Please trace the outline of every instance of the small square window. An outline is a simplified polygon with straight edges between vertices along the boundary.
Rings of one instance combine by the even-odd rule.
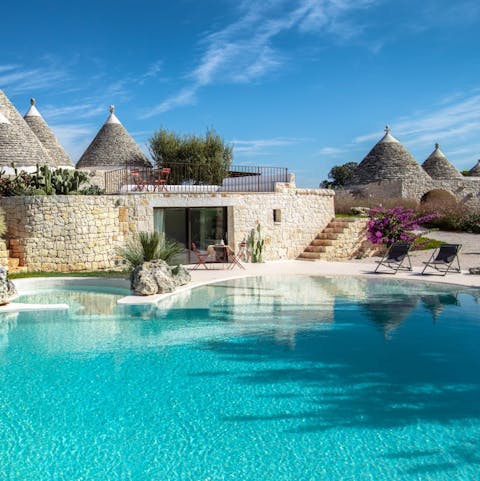
[[[274,209],[273,212],[273,217],[274,223],[280,223],[281,221],[281,209]]]

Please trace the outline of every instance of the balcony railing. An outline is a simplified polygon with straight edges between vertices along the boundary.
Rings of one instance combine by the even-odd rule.
[[[120,169],[105,172],[105,190],[107,194],[168,192],[173,193],[258,192],[275,192],[275,184],[279,182],[289,182],[288,169],[279,167],[235,166],[230,166],[225,175],[213,170],[210,166],[185,163],[169,163],[166,167],[171,170],[165,173],[165,168],[158,168],[126,166]]]

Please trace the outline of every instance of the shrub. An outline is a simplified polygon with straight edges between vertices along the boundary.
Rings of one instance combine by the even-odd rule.
[[[409,242],[413,242],[417,236],[412,232],[420,227],[420,225],[433,219],[437,214],[431,214],[423,216],[418,216],[413,209],[406,209],[402,207],[396,207],[388,209],[381,206],[370,210],[370,219],[368,223],[368,228],[367,239],[374,244],[385,244],[390,245],[395,242],[402,241]]]
[[[480,233],[480,210],[470,209],[466,209],[464,204],[459,203],[455,201],[445,202],[441,202],[437,200],[433,200],[420,205],[420,212],[424,214],[437,213],[437,217],[432,219],[426,224],[428,227],[451,231],[460,231],[465,232]]]
[[[182,246],[175,242],[166,241],[163,235],[155,231],[153,232],[141,232],[135,237],[129,241],[126,247],[118,249],[118,255],[124,259],[131,268],[137,267],[144,262],[160,259],[168,263],[175,256],[183,250]]]
[[[386,209],[400,207],[413,210],[418,217],[429,216],[429,219],[425,220],[423,224],[425,227],[429,228],[453,231],[480,233],[480,210],[468,208],[463,204],[456,201],[452,196],[436,195],[430,195],[428,201],[420,203],[412,199],[408,199],[394,198],[388,199],[370,196],[354,195],[350,192],[345,190],[337,190],[335,194],[335,198],[334,202],[336,215],[346,215],[351,214],[351,208],[360,206],[370,208],[381,206]]]
[[[355,195],[346,190],[336,190],[334,200],[335,214],[351,214],[352,207],[360,207],[374,208],[381,206],[387,208],[402,207],[408,209],[418,209],[418,203],[415,199],[392,198],[382,198],[371,196]]]
[[[91,185],[87,187],[80,190],[79,193],[82,195],[103,195],[105,192],[105,190],[101,188],[97,185]]]

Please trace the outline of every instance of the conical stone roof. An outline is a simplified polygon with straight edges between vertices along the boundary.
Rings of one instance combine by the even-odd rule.
[[[11,163],[14,162],[18,168],[29,167],[33,167],[37,164],[46,164],[53,165],[52,160],[49,155],[28,125],[6,96],[0,89],[0,111],[2,115],[9,123],[2,123],[2,135],[5,136],[8,132],[8,139],[2,136],[2,142],[0,156],[0,167],[11,167]]]
[[[432,178],[441,180],[444,179],[460,178],[461,176],[460,172],[451,164],[443,152],[441,151],[438,143],[435,144],[435,149],[425,161],[422,165],[423,168]]]
[[[469,175],[471,176],[480,177],[480,158],[477,162],[477,164],[469,171]]]
[[[385,130],[385,135],[372,149],[357,167],[353,176],[352,184],[365,184],[377,181],[396,179],[429,179],[428,175],[399,141],[391,135],[389,125]]]
[[[126,165],[130,166],[147,167],[151,166],[147,158],[133,139],[114,114],[114,105],[110,106],[110,114],[106,121],[79,160],[76,167],[80,169],[105,169],[120,168]]]
[[[35,99],[30,99],[31,106],[24,116],[24,119],[43,146],[48,152],[55,166],[70,167],[75,167],[71,159],[49,127],[39,112],[35,105]]]

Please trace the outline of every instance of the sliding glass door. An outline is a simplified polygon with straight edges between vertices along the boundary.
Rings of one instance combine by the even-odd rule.
[[[176,241],[184,247],[184,253],[177,262],[188,263],[196,261],[191,254],[191,248],[192,242],[196,244],[197,248],[202,251],[206,250],[208,246],[228,241],[227,232],[227,207],[197,207],[193,208],[154,208],[154,224],[155,230],[164,234],[166,239]]]

